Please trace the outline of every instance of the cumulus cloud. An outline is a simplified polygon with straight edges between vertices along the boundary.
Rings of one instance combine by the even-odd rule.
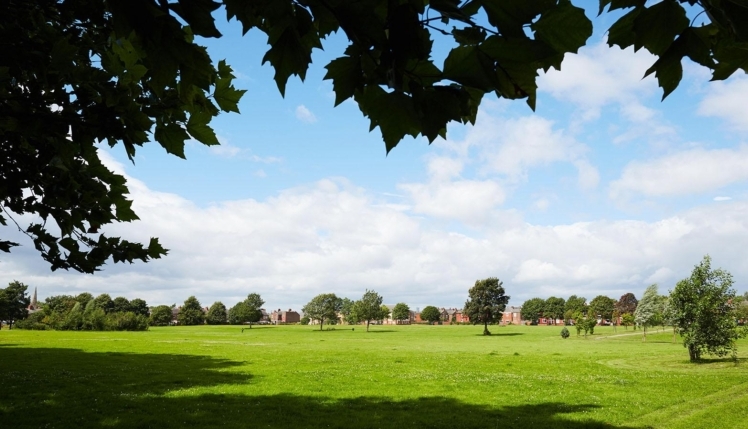
[[[709,92],[700,103],[698,109],[698,113],[705,116],[712,116],[719,117],[727,121],[734,127],[740,130],[748,130],[748,116],[745,109],[745,101],[748,97],[748,78],[741,76],[736,76],[725,82],[713,82],[707,87]]]
[[[645,161],[633,161],[624,168],[620,178],[610,184],[610,194],[612,198],[620,198],[635,195],[643,195],[648,197],[685,195],[698,194],[718,189],[730,184],[748,180],[748,171],[745,167],[748,163],[748,146],[744,145],[734,149],[694,149],[678,152],[656,159]]]
[[[310,124],[317,122],[317,118],[307,107],[303,105],[298,105],[295,111],[295,114],[298,120],[305,123]]]

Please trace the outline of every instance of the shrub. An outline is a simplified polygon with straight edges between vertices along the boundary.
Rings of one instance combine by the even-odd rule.
[[[144,331],[148,329],[148,318],[142,315],[137,315],[132,312],[118,312],[114,313],[106,314],[105,326],[107,330],[120,331]]]
[[[563,339],[567,339],[570,335],[569,330],[564,326],[562,329],[560,334]]]
[[[14,324],[15,327],[19,329],[36,330],[44,330],[49,329],[49,326],[42,322],[46,315],[40,311],[38,312],[32,313],[25,319],[19,321]]]

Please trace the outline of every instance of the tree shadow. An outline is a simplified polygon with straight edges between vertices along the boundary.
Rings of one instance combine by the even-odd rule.
[[[526,335],[523,333],[512,332],[508,333],[492,332],[491,335],[476,334],[473,336],[486,337],[498,337],[507,336],[505,337],[515,336]]]
[[[293,394],[294,385],[284,386],[289,393],[262,395],[253,391],[252,377],[237,368],[249,364],[192,355],[118,353],[91,353],[70,349],[0,347],[0,386],[0,420],[3,428],[75,427],[88,428],[108,427],[119,428],[219,427],[238,428],[254,427],[355,428],[417,427],[422,428],[500,428],[635,429],[592,420],[580,420],[580,413],[596,409],[597,405],[551,402],[513,406],[497,406],[468,404],[454,398],[426,397],[404,400],[391,400],[385,397],[336,398]]]

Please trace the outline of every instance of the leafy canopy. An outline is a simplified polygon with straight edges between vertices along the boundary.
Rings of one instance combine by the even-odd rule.
[[[321,331],[325,320],[337,319],[339,310],[341,310],[342,302],[335,294],[330,293],[328,294],[321,294],[316,296],[302,308],[303,314],[311,319],[319,321],[320,329]]]
[[[366,328],[368,333],[370,322],[373,320],[381,320],[387,317],[389,313],[389,309],[383,310],[382,307],[383,297],[374,291],[367,289],[360,300],[356,301],[354,304],[352,313],[354,319],[360,322],[366,322]]]
[[[240,22],[245,33],[253,29],[265,33],[269,47],[261,61],[275,68],[275,81],[282,95],[291,75],[304,80],[314,52],[332,32],[342,32],[349,39],[348,47],[327,65],[325,79],[332,81],[336,105],[351,98],[370,121],[370,131],[378,127],[388,153],[406,136],[444,139],[449,122],[474,123],[482,97],[489,93],[505,99],[522,99],[535,109],[538,72],[560,67],[567,53],[576,53],[594,31],[583,10],[568,0],[152,0],[39,0],[4,2],[0,16],[0,94],[0,225],[12,225],[29,237],[51,268],[93,273],[108,261],[121,262],[148,261],[168,253],[154,237],[145,245],[105,234],[108,223],[137,221],[124,178],[103,165],[97,151],[100,145],[121,146],[132,160],[140,146],[155,140],[168,153],[184,158],[185,140],[192,139],[206,145],[219,144],[209,122],[221,112],[239,112],[238,104],[245,91],[234,88],[232,70],[224,61],[214,61],[194,37],[221,38],[214,22],[219,14]],[[739,0],[663,0],[654,4],[640,0],[600,0],[600,11],[628,10],[608,30],[608,45],[648,50],[658,58],[646,73],[655,75],[666,96],[676,88],[682,78],[682,59],[687,58],[710,69],[714,80],[725,79],[738,70],[748,70],[748,8]],[[453,46],[440,64],[431,56],[436,35]],[[0,239],[0,250],[7,252],[19,243]],[[28,226],[18,224],[15,216],[30,215],[34,218]],[[688,11],[701,18],[688,20]]]
[[[465,302],[464,311],[474,324],[481,323],[484,325],[484,335],[490,335],[487,325],[496,321],[500,321],[503,313],[510,298],[505,292],[502,281],[495,277],[492,277],[481,280],[477,280],[474,286],[468,290],[469,299]]]
[[[711,269],[711,259],[707,254],[699,265],[695,266],[690,277],[679,281],[671,292],[669,302],[669,311],[686,348],[689,352],[689,357],[692,362],[699,361],[704,353],[720,356],[724,356],[730,353],[736,357],[735,341],[746,332],[736,327],[734,308],[735,291],[732,287],[733,281],[730,273],[721,269]]]
[[[441,317],[441,313],[437,307],[433,306],[426,306],[421,312],[421,319],[430,323],[433,323],[439,321]]]

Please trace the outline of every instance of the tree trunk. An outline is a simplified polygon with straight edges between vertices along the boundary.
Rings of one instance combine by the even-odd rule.
[[[646,325],[643,325],[643,342],[646,342]]]
[[[320,331],[324,330],[323,329],[323,325],[324,319],[322,319],[324,318],[320,319]]]
[[[700,360],[700,356],[698,351],[694,345],[689,345],[688,347],[689,353],[689,357],[691,362],[697,362]]]
[[[484,322],[484,330],[483,335],[491,335],[491,334],[487,327],[487,322]]]
[[[369,332],[369,326],[370,322],[371,321],[367,320],[366,331]]]
[[[676,328],[677,327],[673,326],[673,333],[672,342],[675,343],[676,341]]]

